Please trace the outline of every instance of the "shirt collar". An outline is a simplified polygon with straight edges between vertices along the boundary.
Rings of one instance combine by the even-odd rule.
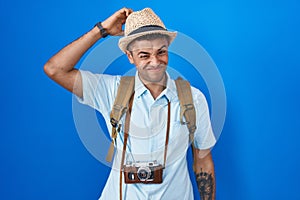
[[[177,96],[177,91],[176,86],[174,80],[172,80],[167,72],[166,71],[167,79],[166,89],[161,93],[159,98],[163,96],[167,96],[166,97],[169,101],[173,99],[173,98]],[[135,77],[135,96],[139,98],[140,97],[148,91],[148,90],[145,86],[140,79],[138,75],[138,72],[136,72]]]

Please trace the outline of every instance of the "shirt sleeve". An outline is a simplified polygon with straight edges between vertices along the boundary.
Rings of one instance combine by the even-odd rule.
[[[83,97],[81,98],[77,97],[77,100],[81,103],[89,106],[97,110],[103,114],[109,113],[111,110],[117,91],[118,86],[120,81],[120,76],[114,76],[102,74],[95,74],[88,71],[86,71],[80,70],[81,75],[82,79]]]
[[[197,149],[207,149],[211,148],[215,145],[216,141],[212,128],[211,124],[209,111],[207,102],[205,97],[202,92],[195,88],[192,88],[193,98],[194,103],[196,112],[196,125],[197,127],[194,136],[194,144]]]

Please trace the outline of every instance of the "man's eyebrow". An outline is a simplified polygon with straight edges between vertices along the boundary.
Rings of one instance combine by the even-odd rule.
[[[163,45],[162,47],[157,50],[160,50],[164,48],[164,47],[167,48],[167,45]]]
[[[141,51],[137,53],[139,54],[137,55],[142,54],[150,54],[150,53],[145,51]]]
[[[141,51],[137,53],[138,55],[141,54],[151,54],[149,52],[141,50]],[[163,45],[163,46],[156,50],[159,51],[163,49],[163,48],[167,48],[167,45]]]

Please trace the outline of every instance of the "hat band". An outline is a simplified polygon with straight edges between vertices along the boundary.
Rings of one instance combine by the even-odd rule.
[[[144,26],[137,29],[129,33],[128,36],[139,33],[144,32],[158,30],[162,30],[166,31],[168,30],[160,26],[156,25],[146,25],[148,26]]]

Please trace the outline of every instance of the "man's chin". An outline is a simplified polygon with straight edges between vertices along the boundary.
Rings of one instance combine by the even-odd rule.
[[[161,76],[153,76],[147,77],[146,82],[150,83],[148,84],[152,83],[164,85],[164,79],[165,75]]]

